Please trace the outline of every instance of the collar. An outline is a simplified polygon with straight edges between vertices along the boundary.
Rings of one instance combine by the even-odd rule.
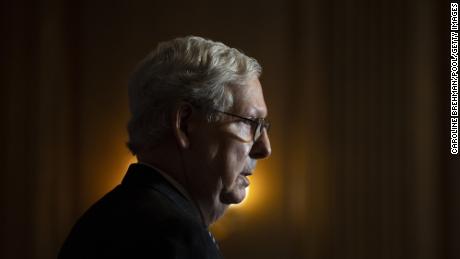
[[[174,187],[189,201],[193,204],[194,204],[192,198],[191,200],[190,196],[184,187],[176,181],[173,177],[166,173],[162,170],[150,164],[143,162],[139,162],[137,163],[151,168],[152,169],[156,171],[162,176]]]
[[[201,214],[199,210],[184,188],[168,174],[151,165],[144,163],[132,163],[129,167],[127,172],[122,181],[121,185],[140,185],[152,187],[159,191],[176,203],[179,208],[202,224],[207,228],[203,222]]]

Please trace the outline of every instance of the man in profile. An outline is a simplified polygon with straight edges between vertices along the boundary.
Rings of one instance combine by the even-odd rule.
[[[162,43],[140,63],[129,82],[129,95],[131,118],[128,125],[129,139],[128,146],[139,162],[130,166],[121,184],[93,205],[77,222],[60,251],[59,258],[221,258],[218,246],[207,227],[221,217],[230,204],[240,203],[245,197],[249,181],[248,177],[253,173],[257,160],[268,157],[272,151],[267,133],[270,124],[264,119],[268,114],[259,79],[261,68],[257,61],[232,48],[220,43],[198,37],[189,36]]]

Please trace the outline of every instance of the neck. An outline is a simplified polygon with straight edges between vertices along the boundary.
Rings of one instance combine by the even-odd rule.
[[[225,211],[229,206],[230,205],[224,204],[220,201],[220,195],[216,194],[214,194],[212,200],[206,199],[201,200],[201,202],[198,198],[195,203],[197,207],[200,211],[203,222],[206,226],[209,226],[219,219],[224,213]]]
[[[204,225],[207,226],[211,225],[215,221],[214,216],[212,202],[205,202],[204,199],[200,199],[196,193],[194,193],[193,182],[183,159],[183,154],[176,149],[171,149],[167,147],[148,151],[137,155],[138,161],[155,167],[159,169],[172,178],[186,190],[193,205],[197,210]]]
[[[162,148],[164,147],[160,148],[154,149],[147,152],[142,152],[141,154],[137,154],[137,158],[140,163],[145,163],[156,167],[172,178],[186,189],[187,189],[186,181],[183,176],[180,172],[181,168],[177,165],[181,162],[178,161],[178,157],[177,153],[172,150],[168,148]]]
[[[192,180],[196,179],[192,175],[191,169],[186,165],[182,152],[176,148],[171,148],[167,146],[164,146],[160,148],[139,154],[137,156],[139,162],[149,164],[161,170],[172,178],[185,189],[188,194],[191,201],[198,211],[202,221],[205,226],[209,226],[215,222],[219,218],[220,218],[228,207],[228,205],[221,202],[219,193],[218,192],[219,188],[216,189],[216,192],[211,194],[202,192],[203,191],[200,185]]]

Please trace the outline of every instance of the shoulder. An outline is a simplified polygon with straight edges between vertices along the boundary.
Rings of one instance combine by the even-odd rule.
[[[92,254],[112,254],[143,255],[150,254],[161,255],[161,258],[214,258],[206,254],[212,254],[213,243],[209,242],[206,229],[191,212],[177,205],[184,202],[180,197],[154,188],[142,186],[122,186],[117,187],[93,205],[80,219],[76,224],[61,250],[61,255],[88,251]],[[60,258],[69,258],[64,256]]]
[[[150,231],[152,235],[159,233],[166,227],[170,228],[175,226],[183,228],[187,226],[191,227],[199,224],[196,218],[192,216],[185,210],[178,206],[178,198],[166,195],[155,188],[139,187],[126,186],[120,185],[103,197],[88,209],[77,222],[74,228],[84,229],[93,233],[97,232],[108,233],[113,229],[119,231],[140,233]]]

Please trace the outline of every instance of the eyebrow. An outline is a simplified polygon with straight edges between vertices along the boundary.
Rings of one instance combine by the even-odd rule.
[[[262,116],[263,112],[262,110],[258,109],[251,109],[248,115],[249,116],[252,118],[264,118],[268,117],[268,111],[265,112],[265,116]]]

